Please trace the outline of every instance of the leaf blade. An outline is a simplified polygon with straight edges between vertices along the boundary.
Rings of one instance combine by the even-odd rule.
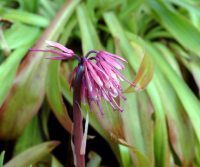
[[[6,167],[26,167],[37,162],[42,158],[51,152],[59,143],[58,141],[49,141],[35,146],[30,148],[23,152],[18,155],[4,165]]]

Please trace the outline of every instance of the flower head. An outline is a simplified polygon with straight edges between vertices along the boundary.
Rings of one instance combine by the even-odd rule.
[[[93,51],[94,54],[95,52],[95,56],[88,58],[87,56],[83,58],[84,73],[82,78],[81,91],[81,99],[83,103],[89,102],[88,103],[90,106],[91,111],[93,109],[92,104],[92,102],[96,103],[100,110],[102,114],[103,112],[101,105],[101,99],[105,100],[110,103],[111,107],[115,110],[124,111],[116,101],[115,99],[116,97],[120,97],[125,100],[126,99],[122,93],[122,87],[120,83],[120,81],[126,81],[132,85],[132,83],[125,78],[119,71],[124,69],[125,68],[123,62],[127,62],[126,60],[116,55],[103,51]]]
[[[103,112],[101,104],[101,100],[105,100],[105,101],[109,102],[113,110],[118,110],[122,112],[124,110],[120,106],[115,99],[119,97],[126,101],[126,99],[122,92],[122,87],[119,81],[125,81],[131,85],[135,86],[123,76],[120,72],[120,70],[126,69],[123,63],[127,61],[119,56],[105,51],[100,51],[92,50],[87,53],[85,57],[79,57],[71,50],[58,43],[51,41],[46,41],[47,45],[56,49],[60,51],[48,50],[30,49],[30,51],[37,51],[48,52],[58,55],[56,56],[47,57],[47,58],[59,60],[66,60],[70,59],[74,57],[78,59],[79,63],[72,73],[70,81],[70,87],[74,86],[73,85],[73,81],[77,72],[80,67],[84,69],[81,78],[81,93],[80,91],[81,100],[84,104],[88,103],[90,107],[90,110],[93,110],[93,104],[94,102],[98,107],[102,114]],[[95,53],[94,57],[89,55]]]

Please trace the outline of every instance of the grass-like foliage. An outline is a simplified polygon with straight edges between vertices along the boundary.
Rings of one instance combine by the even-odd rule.
[[[77,0],[66,1],[61,0],[0,0],[0,154],[0,166],[11,167],[50,167],[73,166],[73,152],[71,146],[72,120],[73,89],[70,91],[69,79],[72,71],[77,64],[75,60],[69,62],[44,59],[50,53],[29,53],[29,48],[45,49],[45,40],[56,41],[75,51],[80,55],[84,55],[90,50],[104,50],[119,55],[128,61],[123,74],[136,85],[135,89],[123,81],[124,94],[128,100],[118,102],[124,108],[123,112],[114,111],[107,103],[102,102],[102,107],[105,114],[104,116],[95,111],[89,113],[89,124],[88,141],[85,158],[87,167],[110,166],[137,167],[200,167],[200,161],[200,38],[200,2],[196,0],[90,0],[81,1]],[[81,111],[85,117],[89,109],[87,105],[82,105]],[[97,141],[95,147],[89,146],[93,141]],[[98,141],[102,141],[106,145],[101,145]],[[110,157],[106,157],[109,151]],[[51,153],[55,147],[56,151]]]

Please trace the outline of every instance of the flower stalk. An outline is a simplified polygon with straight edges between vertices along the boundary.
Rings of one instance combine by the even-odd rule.
[[[74,93],[73,94],[73,122],[74,120],[73,129],[73,133],[74,149],[75,153],[76,165],[78,167],[85,167],[85,156],[80,153],[83,136],[83,126],[82,124],[83,120],[83,116],[82,116],[80,108],[81,104],[81,97],[80,93],[81,87],[81,83],[83,72],[83,66],[81,65],[79,65],[73,84]]]

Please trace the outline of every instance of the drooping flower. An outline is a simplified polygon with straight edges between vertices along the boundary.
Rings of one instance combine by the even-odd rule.
[[[103,51],[91,51],[96,55],[89,58],[88,59],[89,54],[83,58],[84,74],[82,78],[81,91],[81,98],[83,103],[89,102],[88,103],[89,105],[91,110],[93,109],[92,102],[96,103],[100,110],[102,114],[103,112],[101,105],[101,100],[105,100],[110,103],[110,104],[113,109],[114,110],[118,110],[122,112],[123,110],[120,106],[116,101],[115,98],[119,96],[120,97],[125,100],[127,100],[126,99],[122,93],[122,87],[120,83],[120,81],[124,81],[124,80],[133,86],[134,86],[131,82],[126,79],[119,71],[125,69],[123,62],[127,62],[126,60],[116,55]]]
[[[69,49],[62,45],[56,42],[52,41],[46,40],[47,47],[51,48],[49,49],[44,49],[46,50],[40,49],[29,49],[30,51],[35,52],[47,52],[51,53],[55,55],[58,55],[56,56],[48,56],[44,58],[46,58],[56,60],[66,60],[70,59],[74,56],[74,52],[70,49]]]
[[[43,52],[49,52],[58,56],[51,56],[45,57],[50,59],[59,60],[68,60],[74,57],[80,62],[75,68],[72,73],[70,81],[70,87],[73,87],[73,81],[75,77],[77,72],[80,67],[84,69],[81,78],[80,91],[81,100],[84,104],[88,103],[91,111],[93,110],[93,102],[97,105],[101,113],[103,114],[103,110],[101,105],[101,101],[104,100],[108,102],[114,110],[118,110],[122,112],[123,108],[114,100],[118,97],[123,98],[121,99],[126,100],[126,99],[122,92],[122,87],[119,81],[125,81],[134,87],[135,85],[125,78],[120,72],[121,70],[125,69],[124,62],[127,63],[127,61],[121,57],[117,55],[104,51],[100,51],[92,50],[87,53],[86,56],[80,57],[71,50],[60,44],[56,42],[50,41],[46,41],[48,47],[52,47],[54,49],[48,49],[44,50],[38,49],[30,49],[30,51]],[[93,57],[89,55],[94,54]]]

